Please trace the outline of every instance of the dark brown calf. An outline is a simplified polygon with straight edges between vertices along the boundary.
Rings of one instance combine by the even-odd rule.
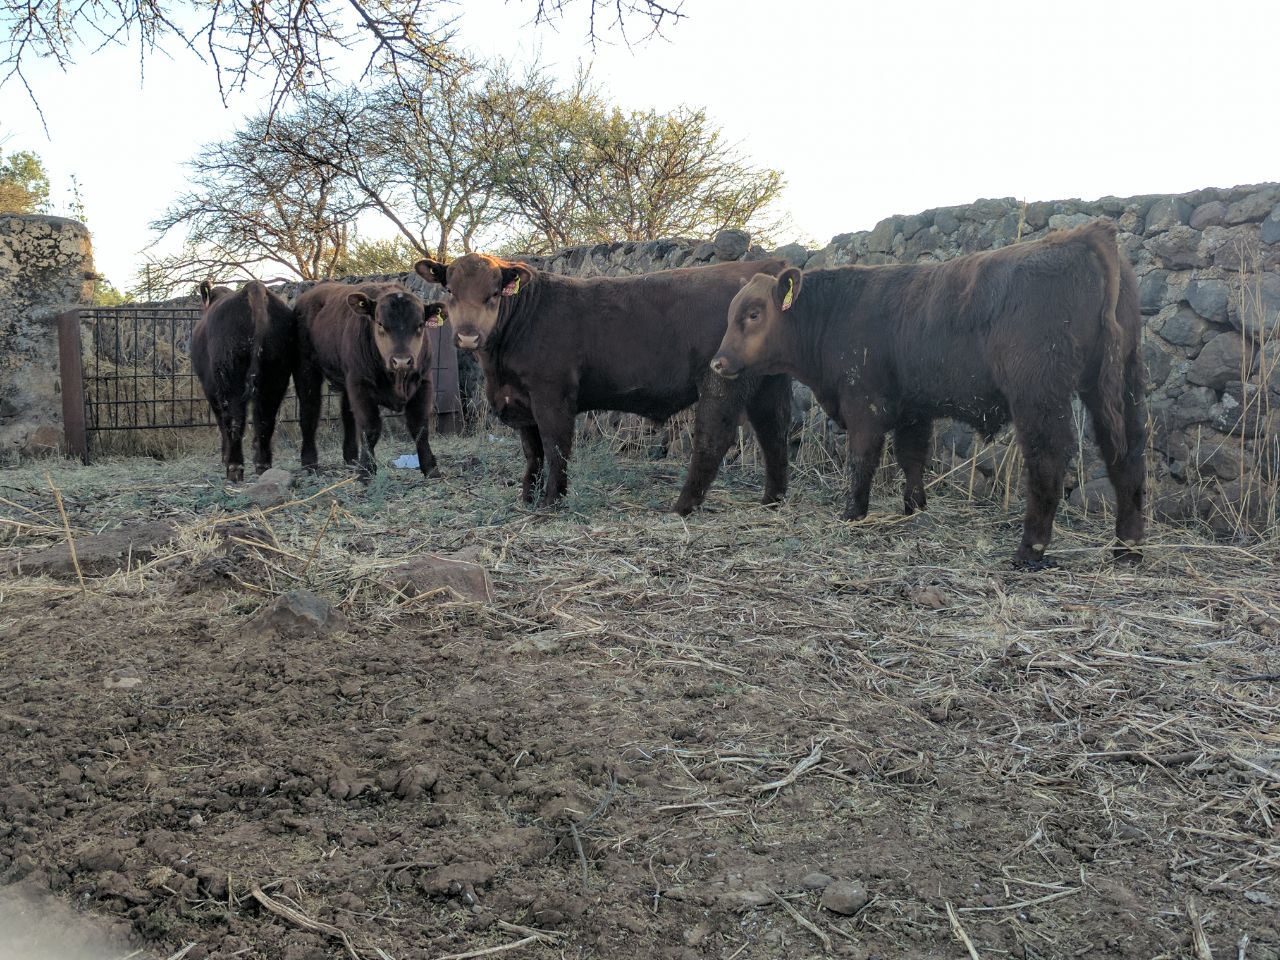
[[[1118,255],[1114,225],[1097,222],[1037,240],[939,263],[843,268],[754,277],[733,299],[723,342],[711,365],[722,377],[788,372],[810,386],[828,414],[847,429],[848,463],[847,519],[861,519],[867,513],[870,488],[887,430],[894,432],[896,457],[906,476],[905,512],[925,507],[924,475],[935,417],[953,417],[977,427],[988,439],[1011,418],[1027,465],[1028,492],[1023,537],[1015,558],[1022,564],[1039,565],[1051,535],[1067,462],[1074,443],[1070,398],[1078,391],[1092,418],[1098,443],[1117,495],[1117,556],[1132,556],[1144,536],[1144,454],[1147,438],[1142,364],[1138,354],[1142,324],[1133,270]]]
[[[254,463],[260,472],[270,468],[272,461],[271,445],[278,411],[288,387],[295,346],[295,320],[292,308],[255,279],[235,292],[224,286],[213,287],[207,280],[199,285],[203,311],[191,337],[191,361],[219,426],[222,444],[222,459],[228,480],[239,482],[244,476],[242,443],[247,411],[252,403],[254,430]]]
[[[427,304],[399,283],[370,283],[356,286],[324,282],[302,294],[295,307],[299,322],[299,359],[295,381],[300,402],[303,467],[314,468],[317,461],[315,438],[321,400],[321,385],[325,380],[342,393],[343,452],[346,463],[357,463],[366,477],[376,473],[375,448],[381,433],[381,407],[404,412],[406,424],[416,446],[421,472],[426,476],[439,475],[429,441],[429,421],[433,393],[430,344],[425,326],[442,324],[443,308],[439,302]]]
[[[564,494],[576,413],[593,410],[613,410],[636,414],[661,422],[696,402],[695,445],[689,472],[675,509],[685,515],[702,503],[744,411],[758,436],[766,465],[765,503],[781,500],[787,485],[787,430],[790,414],[790,382],[787,376],[750,377],[731,384],[709,373],[707,366],[723,332],[725,310],[739,286],[755,273],[775,274],[786,265],[779,260],[724,264],[620,278],[572,278],[533,270],[528,265],[470,253],[446,265],[425,259],[415,266],[421,276],[446,287],[445,303],[459,347],[477,350],[485,375],[489,403],[502,420],[519,431],[527,462],[521,494],[530,502],[539,477],[545,476],[544,500],[552,503]]]

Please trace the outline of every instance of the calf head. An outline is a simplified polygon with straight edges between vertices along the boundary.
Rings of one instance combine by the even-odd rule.
[[[480,348],[498,325],[504,298],[516,296],[533,281],[533,272],[527,265],[482,254],[467,254],[446,265],[430,259],[419,261],[414,270],[426,280],[444,285],[446,311],[454,326],[456,343],[459,348],[472,350]]]
[[[723,378],[732,379],[743,373],[777,373],[786,359],[785,347],[788,341],[785,312],[790,310],[799,296],[803,279],[801,270],[789,267],[776,277],[765,274],[756,274],[742,286],[730,304],[727,329],[720,346],[710,364],[712,370]]]
[[[198,292],[202,302],[202,308],[206,310],[220,299],[232,293],[229,287],[223,286],[214,286],[210,280],[203,280],[198,287]]]
[[[406,290],[393,291],[382,294],[375,299],[361,292],[352,292],[347,299],[348,306],[356,313],[368,318],[372,331],[374,344],[387,371],[395,375],[403,376],[414,369],[423,350],[427,326],[439,326],[443,323],[444,305],[439,302],[424,304],[417,296]]]

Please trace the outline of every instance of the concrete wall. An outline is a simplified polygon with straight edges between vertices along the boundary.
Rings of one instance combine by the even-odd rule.
[[[90,238],[85,226],[75,221],[54,217],[0,214],[0,462],[9,462],[19,457],[59,450],[63,435],[58,355],[57,318],[67,309],[90,301],[94,274]]]

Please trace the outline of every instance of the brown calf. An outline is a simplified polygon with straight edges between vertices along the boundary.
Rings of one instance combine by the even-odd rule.
[[[255,466],[260,472],[270,468],[273,459],[271,445],[278,411],[287,390],[295,344],[295,320],[292,308],[257,280],[251,280],[238,291],[204,282],[199,287],[203,311],[191,337],[191,362],[220,428],[223,461],[227,479],[238,483],[244,476],[242,442],[248,408],[252,403]]]
[[[342,393],[343,451],[345,462],[358,465],[364,477],[376,473],[375,447],[381,434],[381,407],[404,412],[406,424],[416,446],[421,472],[426,476],[438,475],[429,442],[429,419],[433,393],[430,345],[425,326],[442,324],[443,306],[437,302],[427,304],[399,283],[372,283],[357,285],[322,283],[305,292],[295,304],[299,322],[299,359],[295,381],[300,403],[303,467],[314,468],[317,461],[315,438],[321,400],[321,385],[325,380]]]
[[[1117,556],[1133,556],[1144,535],[1144,454],[1147,438],[1142,364],[1138,354],[1141,323],[1134,271],[1118,255],[1114,225],[1097,222],[1037,240],[939,263],[841,268],[755,277],[733,298],[723,342],[711,365],[722,377],[788,372],[810,386],[828,414],[847,429],[848,450],[846,519],[859,520],[867,514],[870,488],[886,432],[893,430],[896,457],[906,477],[905,512],[926,506],[923,479],[935,417],[953,417],[977,427],[988,439],[1011,418],[1027,465],[1028,492],[1023,537],[1014,559],[1024,565],[1040,565],[1051,535],[1067,461],[1074,444],[1070,398],[1078,391],[1089,412],[1117,498]]]
[[[780,260],[722,264],[629,277],[573,278],[533,270],[528,265],[470,253],[446,265],[425,259],[414,267],[421,276],[446,287],[446,306],[460,348],[477,350],[486,378],[486,389],[492,409],[520,433],[527,463],[521,494],[530,503],[538,480],[545,473],[544,499],[551,503],[564,494],[576,413],[593,410],[613,410],[636,414],[661,422],[696,402],[694,452],[675,511],[686,515],[701,504],[731,442],[744,409],[758,437],[766,464],[765,503],[781,500],[787,485],[787,431],[790,415],[790,379],[785,376],[750,377],[731,384],[709,373],[707,365],[722,336],[725,310],[740,285],[755,273],[775,274],[786,265]]]

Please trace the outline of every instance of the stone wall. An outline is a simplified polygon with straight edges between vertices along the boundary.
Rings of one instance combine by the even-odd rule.
[[[63,432],[58,357],[57,319],[62,312],[90,300],[94,274],[89,233],[82,224],[64,218],[0,214],[0,463],[24,456],[56,451],[62,444]]]
[[[575,247],[550,256],[524,258],[541,269],[578,276],[625,275],[714,262],[777,256],[809,269],[854,264],[935,261],[1028,240],[1101,217],[1117,222],[1120,249],[1137,271],[1146,330],[1143,350],[1153,431],[1151,465],[1155,514],[1169,520],[1205,519],[1223,532],[1238,528],[1242,519],[1265,520],[1271,513],[1280,465],[1280,183],[1230,188],[1212,188],[1181,195],[1021,203],[1010,197],[886,218],[871,230],[837,235],[825,248],[813,250],[794,244],[766,251],[741,231],[724,231],[711,241],[680,239]],[[1090,446],[1086,424],[1086,462],[1073,469],[1067,485],[1077,505],[1111,495],[1105,473]],[[974,449],[968,431],[943,427],[939,445],[965,457]],[[988,479],[996,470],[1002,443],[978,463]]]

